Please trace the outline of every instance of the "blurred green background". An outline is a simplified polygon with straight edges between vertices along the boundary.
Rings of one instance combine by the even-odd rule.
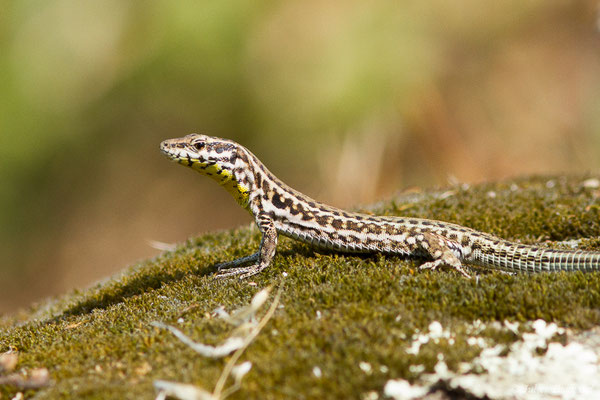
[[[488,2],[474,1],[253,1],[0,0],[0,314],[12,311],[42,297],[89,285],[138,259],[158,254],[147,241],[177,242],[197,233],[249,223],[251,218],[215,183],[168,161],[157,152],[160,140],[196,132],[231,138],[249,147],[269,168],[289,184],[314,197],[344,207],[369,203],[412,185],[425,186],[447,183],[449,178],[467,183],[528,173],[597,172],[600,165],[600,44],[598,2],[549,0]]]

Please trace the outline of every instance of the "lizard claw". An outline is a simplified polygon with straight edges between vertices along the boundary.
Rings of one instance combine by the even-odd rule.
[[[254,265],[243,267],[230,268],[227,272],[219,272],[215,277],[215,279],[221,279],[236,276],[241,280],[248,278],[261,272],[267,266],[262,266],[262,268],[260,264],[254,264]]]
[[[460,262],[456,263],[451,263],[444,260],[440,258],[436,260],[424,263],[418,267],[421,270],[425,270],[427,269],[434,270],[441,265],[447,265],[461,273],[463,276],[470,279],[471,277],[465,270],[463,266]]]

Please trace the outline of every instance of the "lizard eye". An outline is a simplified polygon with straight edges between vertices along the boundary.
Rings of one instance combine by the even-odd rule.
[[[203,142],[197,142],[193,144],[194,148],[199,151],[201,150],[205,147],[205,143]]]

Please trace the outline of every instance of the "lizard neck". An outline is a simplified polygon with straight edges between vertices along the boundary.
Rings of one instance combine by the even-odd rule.
[[[195,163],[191,165],[192,168],[214,180],[233,196],[237,203],[245,209],[249,211],[250,195],[253,189],[253,175],[248,165],[248,157],[246,148],[240,148],[230,159],[227,163]]]

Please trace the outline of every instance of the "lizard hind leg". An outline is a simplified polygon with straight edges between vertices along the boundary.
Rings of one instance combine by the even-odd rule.
[[[471,279],[471,276],[466,272],[462,263],[446,243],[445,240],[431,233],[424,233],[422,240],[418,242],[419,248],[421,250],[434,260],[422,264],[419,269],[423,270],[428,269],[434,270],[439,266],[448,266],[456,270],[466,277]]]

